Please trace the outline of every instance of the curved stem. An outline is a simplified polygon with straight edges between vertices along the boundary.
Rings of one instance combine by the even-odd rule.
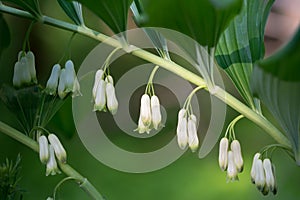
[[[67,176],[72,177],[76,180],[78,180],[78,183],[82,189],[88,193],[93,199],[100,200],[104,200],[104,199],[101,195],[91,183],[84,177],[69,165],[64,163],[58,162],[60,168]],[[1,132],[18,141],[27,146],[33,150],[38,153],[39,151],[38,143],[19,131],[9,126],[1,121],[0,122],[0,132]]]
[[[219,87],[217,85],[210,93],[218,98],[237,111],[252,121],[264,130],[271,136],[279,143],[291,149],[291,145],[288,139],[270,122],[262,116],[258,114],[247,106],[228,93]],[[189,81],[194,84],[198,86],[203,85],[207,85],[205,81],[199,76],[195,74],[175,63],[171,61],[164,59],[145,50],[137,48],[133,48],[133,50],[129,52],[135,56],[157,65],[166,69]],[[78,33],[94,39],[101,42],[105,43],[115,48],[122,47],[122,44],[117,40],[93,30],[87,27],[83,26],[79,26],[72,24],[59,20],[46,16],[42,16],[39,22],[46,24],[66,30]],[[25,18],[34,19],[34,17],[29,13],[24,11],[0,4],[0,11]]]

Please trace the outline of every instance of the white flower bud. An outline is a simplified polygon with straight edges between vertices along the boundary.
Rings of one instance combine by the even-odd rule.
[[[188,143],[187,123],[186,109],[181,109],[178,114],[178,118],[177,131],[176,129],[177,134],[177,138],[178,144],[181,149],[185,149]]]
[[[118,107],[118,102],[116,97],[115,90],[114,86],[110,82],[106,84],[106,93],[107,107],[108,109],[113,115],[116,114]]]
[[[57,163],[55,157],[54,150],[51,144],[49,146],[49,159],[46,166],[46,176],[50,175],[54,175],[59,174],[61,173],[57,166]]]
[[[150,133],[151,129],[150,130],[149,126],[145,126],[140,117],[138,123],[138,128],[134,131],[137,131],[141,134],[146,132],[148,135]]]
[[[241,152],[241,148],[240,144],[238,140],[233,140],[231,143],[231,149],[233,153],[234,161],[237,168],[238,172],[242,172],[243,170],[243,160]]]
[[[55,95],[57,91],[58,83],[61,70],[61,66],[59,64],[55,64],[52,69],[51,74],[48,80],[46,85],[45,92],[51,95]]]
[[[18,54],[18,61],[20,61],[22,57],[26,55],[26,53],[21,50]]]
[[[197,150],[199,143],[198,137],[197,134],[196,120],[197,122],[196,116],[192,114],[192,115],[189,116],[188,121],[188,140],[189,146],[193,153],[194,152]]]
[[[67,92],[67,93],[72,91],[73,90],[74,82],[76,74],[74,69],[74,65],[72,61],[70,60],[68,60],[65,64],[66,75],[65,84],[65,92]]]
[[[256,169],[256,163],[259,158],[261,155],[260,153],[256,153],[254,156],[252,165],[251,170],[251,179],[252,183],[255,183]]]
[[[264,191],[263,190],[265,186],[265,175],[263,165],[263,163],[261,159],[257,159],[255,163],[255,178],[254,180],[257,187],[260,191]]]
[[[39,146],[39,153],[40,161],[44,164],[46,164],[48,162],[49,158],[49,152],[48,141],[46,137],[47,136],[41,135],[43,136],[40,136],[38,140]]]
[[[141,98],[140,115],[141,119],[145,126],[149,126],[150,125],[152,120],[151,113],[151,107],[150,98],[148,94],[144,94],[144,96],[143,94]]]
[[[161,115],[160,104],[158,97],[155,95],[154,94],[151,98],[151,107],[152,119],[152,123],[153,127],[157,130],[161,124],[161,119],[162,119]]]
[[[228,157],[228,148],[229,142],[227,138],[225,137],[224,137],[220,140],[219,149],[219,160],[218,158],[220,168],[222,169],[220,170],[224,170],[223,171],[227,169]]]
[[[28,62],[26,57],[22,57],[20,61],[21,67],[20,66],[21,70],[21,82],[22,86],[24,83],[25,85],[31,83],[31,76],[29,71]]]
[[[53,147],[55,154],[58,160],[62,163],[66,163],[67,155],[65,150],[63,146],[57,136],[53,134],[49,134],[48,137],[48,139],[50,143]]]
[[[101,111],[105,109],[106,103],[106,82],[104,80],[100,80],[100,81],[97,88],[95,102],[94,107],[94,111]]]
[[[95,75],[94,83],[92,92],[93,94],[93,98],[95,101],[96,97],[97,90],[100,80],[103,80],[103,76],[104,72],[102,69],[101,69],[97,70],[97,71]]]
[[[60,74],[59,81],[58,90],[58,94],[61,99],[64,99],[66,96],[68,92],[65,91],[66,75],[67,77],[66,70],[64,69],[62,69]]]
[[[49,197],[45,200],[55,200],[53,198]]]
[[[270,159],[267,158],[263,160],[263,165],[265,173],[265,175],[266,187],[268,187],[274,194],[274,190],[276,194],[276,188],[275,177],[273,171],[273,169]]]
[[[233,181],[238,180],[238,171],[235,164],[234,159],[234,155],[232,151],[230,151],[232,150],[228,151],[228,162],[227,173],[227,177],[228,181]]]
[[[108,83],[112,83],[110,84],[114,85],[114,81],[112,76],[108,75],[107,77],[106,75],[105,81]]]
[[[82,96],[81,92],[80,91],[80,84],[76,75],[75,75],[73,88],[72,91],[72,98],[76,97],[77,96]]]
[[[32,82],[37,83],[36,73],[35,64],[35,58],[33,52],[29,51],[26,54],[27,61],[28,65],[28,67],[31,77]]]

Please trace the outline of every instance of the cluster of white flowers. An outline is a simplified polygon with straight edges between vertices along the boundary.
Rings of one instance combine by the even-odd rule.
[[[73,62],[69,59],[65,64],[65,68],[61,69],[61,67],[58,63],[53,66],[51,74],[47,82],[46,89],[45,87],[45,92],[50,95],[55,95],[58,93],[59,97],[62,99],[66,97],[68,93],[72,92],[72,97],[79,96],[81,95],[80,90],[80,85],[75,71]]]
[[[37,83],[36,73],[35,64],[35,58],[33,52],[29,51],[26,53],[22,51],[20,51],[18,55],[18,60],[15,64],[14,69],[13,82],[13,86],[20,88],[18,87],[29,85],[33,83]]]
[[[181,149],[185,149],[187,146],[188,145],[192,151],[193,152],[195,152],[197,149],[199,145],[199,142],[197,134],[197,119],[195,115],[194,114],[190,114],[188,117],[188,113],[186,109],[182,108],[179,112],[178,115],[177,134],[177,138],[178,144]]]
[[[64,163],[66,163],[67,155],[65,150],[63,146],[57,136],[53,134],[48,134],[48,138],[44,135],[39,136],[38,140],[39,146],[39,153],[40,161],[44,164],[46,164],[46,176],[50,175],[54,175],[58,173],[60,173],[60,171],[58,168],[56,158],[59,162]]]
[[[224,171],[227,171],[227,180],[229,181],[233,181],[238,180],[238,173],[239,173],[243,171],[243,161],[240,144],[238,140],[233,140],[230,145],[230,150],[228,149],[229,145],[229,141],[227,137],[225,137],[221,139],[219,146],[219,160],[218,158],[220,168]]]
[[[103,70],[99,69],[96,73],[92,92],[93,96],[94,104],[94,111],[106,111],[106,107],[113,115],[117,113],[118,107],[118,101],[116,95],[114,86],[114,82],[112,76],[108,75],[104,78],[105,74]]]
[[[143,94],[141,98],[140,113],[140,114],[138,122],[138,128],[136,129],[140,134],[145,133],[145,132],[149,134],[152,129],[153,128],[157,130],[162,126],[161,121],[162,119],[160,107],[160,102],[157,96],[156,95],[152,95],[150,100],[150,96],[147,94]]]
[[[251,177],[252,183],[256,184],[257,189],[263,193],[261,194],[267,195],[270,191],[275,195],[277,192],[277,188],[275,175],[275,171],[273,166],[271,163],[270,159],[266,158],[262,161],[260,158],[261,154],[260,153],[256,153],[253,159],[253,162],[251,170]]]

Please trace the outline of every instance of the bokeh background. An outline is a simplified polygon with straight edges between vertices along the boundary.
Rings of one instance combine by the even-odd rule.
[[[80,141],[76,132],[72,118],[71,99],[69,98],[50,123],[48,129],[58,134],[65,146],[68,153],[68,162],[90,180],[108,200],[118,200],[122,199],[135,200],[170,199],[174,200],[221,199],[299,199],[300,193],[300,170],[284,151],[278,150],[273,153],[272,160],[275,164],[278,186],[278,192],[277,196],[269,195],[265,197],[261,195],[251,183],[249,174],[253,155],[264,146],[273,142],[271,138],[254,124],[245,118],[236,125],[236,132],[242,146],[245,163],[244,171],[239,176],[239,182],[226,183],[226,174],[220,170],[217,162],[218,150],[217,145],[206,158],[200,159],[194,154],[188,151],[179,159],[166,168],[154,172],[142,174],[131,174],[117,171],[102,164],[90,155]],[[38,155],[28,148],[5,135],[0,133],[0,163],[7,158],[14,160],[19,152],[22,157],[22,178],[19,185],[26,191],[24,195],[25,200],[45,199],[52,194],[54,187],[65,175],[45,177],[45,167],[39,162]],[[36,24],[30,37],[31,48],[36,56],[38,79],[41,84],[45,83],[52,67],[61,57],[71,35],[69,32],[45,25]],[[266,39],[267,55],[271,54],[283,45],[291,36],[299,24],[300,15],[298,11],[300,4],[298,0],[277,0],[274,6],[266,30]],[[12,84],[13,67],[30,21],[8,15],[4,15],[8,22],[10,28],[12,40],[9,48],[5,50],[0,60],[0,84]],[[85,56],[99,43],[86,37],[76,35],[71,46],[71,57],[78,69]],[[139,141],[129,137],[124,137],[113,129],[108,135],[117,145],[138,151],[147,151],[157,145],[150,139],[143,145],[135,145]],[[59,191],[59,199],[90,199],[74,182],[66,182]],[[42,10],[45,14],[69,21],[63,12],[55,1],[45,0],[41,3]],[[160,133],[169,136],[162,139],[161,144],[171,137],[175,136],[176,114],[179,107],[175,104],[169,108],[169,112],[174,113],[173,117],[168,114],[168,127]],[[116,79],[131,68],[131,63],[140,62],[129,56],[124,58],[128,62],[114,62],[110,68]],[[87,25],[108,34],[112,34],[107,27],[90,12],[84,10]],[[0,103],[0,120],[5,122],[16,128],[21,130],[16,118],[8,111],[1,101]],[[228,78],[224,75],[226,89],[236,97],[241,99]],[[227,118],[227,125],[238,113],[228,107]],[[133,117],[137,117],[138,106],[132,106]],[[205,116],[201,118],[200,127],[204,126],[208,120]],[[129,28],[134,28],[134,24],[130,18]],[[199,96],[205,98],[205,94],[200,92]],[[203,101],[202,107],[206,107],[207,102]]]

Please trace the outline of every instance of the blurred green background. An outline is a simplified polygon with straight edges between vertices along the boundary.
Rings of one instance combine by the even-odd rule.
[[[248,120],[243,119],[236,126],[236,132],[242,146],[245,163],[244,171],[239,176],[240,181],[232,183],[226,183],[226,174],[220,170],[217,162],[218,150],[217,145],[206,158],[200,159],[194,154],[188,151],[179,159],[167,167],[154,172],[142,174],[133,174],[116,171],[102,164],[90,155],[80,141],[75,130],[72,118],[71,100],[69,98],[48,126],[49,130],[58,134],[67,150],[68,154],[68,162],[76,169],[90,180],[108,200],[130,199],[131,200],[170,199],[174,200],[223,199],[299,199],[300,174],[299,169],[285,153],[279,150],[274,152],[272,159],[276,167],[276,173],[278,185],[278,195],[262,196],[250,182],[250,168],[253,155],[264,146],[273,142],[270,137]],[[45,168],[40,162],[37,154],[30,149],[5,135],[0,133],[0,164],[7,158],[14,160],[20,152],[22,159],[22,177],[20,185],[25,191],[24,200],[45,199],[51,195],[55,186],[65,175],[45,177]],[[61,57],[72,33],[41,24],[36,24],[30,37],[31,48],[36,56],[38,79],[41,84],[45,83],[52,67]],[[0,84],[7,83],[11,84],[13,68],[22,44],[29,21],[12,16],[4,15],[9,25],[12,39],[10,47],[5,51],[0,59]],[[78,69],[85,56],[99,43],[86,37],[76,35],[71,47],[72,53],[72,59]],[[75,183],[70,181],[65,183],[59,191],[59,199],[90,199]],[[65,15],[60,9],[55,1],[46,0],[41,3],[42,9],[45,14],[69,21]],[[0,101],[0,120],[5,122],[20,130],[20,126],[13,115],[5,107]],[[110,34],[106,27],[91,13],[85,12],[86,25]],[[130,137],[117,137],[119,133],[111,131],[111,139],[120,146],[126,146],[131,149],[130,145],[134,145],[135,140]],[[170,137],[175,136],[176,116],[168,117],[168,126],[160,134],[166,134]],[[120,63],[114,63],[111,68],[116,80],[125,70],[131,68],[129,64],[120,68]],[[155,145],[150,138],[145,145],[137,145],[136,150],[141,151]],[[229,80],[225,77],[226,83],[226,89],[235,96],[239,97]],[[228,107],[227,124],[238,114]],[[172,107],[169,111],[176,114],[177,107]],[[209,119],[201,118],[201,123],[205,123]],[[207,102],[203,101],[202,107],[207,107]],[[208,94],[199,93],[205,97]],[[131,110],[138,110],[137,106]]]

